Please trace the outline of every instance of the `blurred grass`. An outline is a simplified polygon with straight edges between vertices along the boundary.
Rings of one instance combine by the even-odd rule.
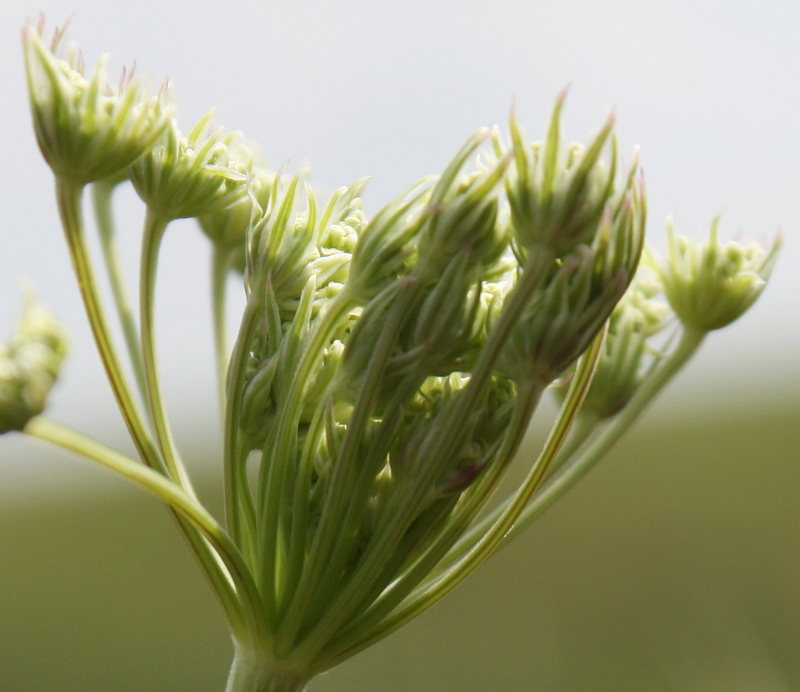
[[[673,418],[643,424],[607,460],[515,543],[499,553],[448,598],[406,628],[312,684],[310,692],[381,690],[388,692],[615,690],[765,692],[800,689],[800,405],[771,410],[758,407],[717,418]],[[101,495],[0,506],[0,689],[4,692],[222,691],[231,652],[222,617],[160,504],[119,482]]]

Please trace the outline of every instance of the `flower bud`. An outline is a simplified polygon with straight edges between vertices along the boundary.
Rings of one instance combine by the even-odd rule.
[[[320,211],[314,193],[307,185],[301,195],[300,178],[296,176],[288,183],[275,179],[269,203],[249,234],[245,283],[250,305],[259,311],[260,320],[246,348],[249,355],[248,365],[240,375],[243,379],[241,428],[257,443],[262,441],[272,419],[297,376],[298,344],[328,303],[338,296],[347,277],[351,257],[350,252],[364,223],[358,194],[363,186],[361,181],[348,188],[341,188],[334,193],[325,208]],[[350,314],[346,314],[330,332],[330,338],[318,354],[318,361],[304,383],[300,420],[307,424],[319,406],[328,385],[337,372],[343,349],[340,339],[349,331]],[[304,199],[305,208],[297,209]]]
[[[609,281],[599,281],[597,274],[598,253],[584,246],[580,246],[557,267],[545,285],[535,293],[516,323],[497,363],[498,371],[518,382],[536,380],[546,385],[570,366],[585,350],[611,313],[627,287],[629,280],[624,269],[620,268]]]
[[[42,23],[38,27],[26,26],[22,35],[28,87],[36,137],[43,155],[57,177],[81,185],[124,174],[125,169],[149,149],[171,120],[172,109],[164,103],[163,92],[155,97],[149,96],[141,81],[124,72],[118,87],[108,85],[105,70],[105,57],[99,61],[89,79],[85,77],[79,60],[66,61],[56,58],[54,54],[63,35],[57,32],[50,50],[42,41]]]
[[[320,211],[314,191],[307,185],[300,187],[300,178],[295,175],[288,184],[276,180],[271,192],[270,200],[261,217],[255,221],[248,244],[245,282],[248,293],[255,300],[262,300],[265,289],[271,291],[285,321],[292,321],[293,312],[310,277],[315,276],[315,301],[323,300],[338,292],[349,275],[351,251],[364,224],[359,195],[363,187],[363,181],[358,181],[349,187],[337,189],[324,209]],[[298,208],[304,199],[306,208]],[[313,310],[318,313],[318,304]]]
[[[247,195],[246,183],[252,156],[243,146],[233,147],[235,135],[206,131],[212,114],[208,112],[184,138],[173,119],[151,149],[131,166],[130,176],[137,193],[153,212],[168,220],[206,215],[223,209]]]
[[[363,305],[378,295],[400,276],[408,274],[416,258],[418,238],[430,210],[428,206],[434,180],[428,177],[420,181],[404,194],[399,196],[379,211],[368,223],[360,235],[352,256],[347,290],[356,302]]]
[[[44,410],[47,396],[56,379],[66,351],[66,338],[61,327],[45,309],[28,300],[16,333],[8,345],[0,344],[0,434],[14,430],[22,430],[29,420]]]
[[[739,318],[755,301],[763,290],[773,268],[782,240],[780,235],[769,250],[756,243],[742,244],[733,241],[721,246],[718,242],[718,218],[714,218],[708,240],[704,243],[693,241],[681,236],[676,236],[671,220],[668,224],[668,244],[667,259],[656,265],[669,304],[684,325],[706,332],[722,328]]]
[[[535,293],[516,323],[498,365],[501,372],[516,380],[532,378],[547,384],[569,367],[588,346],[628,287],[637,269],[643,246],[646,214],[643,185],[635,178],[633,170],[628,178],[623,196],[614,198],[606,205],[591,246],[579,245],[567,256],[557,261],[550,277]]]
[[[506,187],[511,210],[511,220],[516,242],[526,252],[537,246],[546,246],[559,257],[566,255],[580,244],[590,244],[595,236],[603,211],[613,196],[617,160],[615,140],[612,135],[614,120],[612,115],[587,147],[574,143],[565,148],[561,142],[560,117],[565,97],[563,92],[556,102],[545,142],[528,143],[512,115],[510,124],[515,163]],[[612,156],[608,166],[599,158],[610,139],[612,144]]]
[[[445,376],[455,371],[468,369],[474,361],[481,344],[482,283],[493,276],[503,264],[509,240],[504,225],[498,221],[499,204],[496,191],[511,159],[505,156],[473,173],[462,175],[464,164],[488,137],[489,131],[479,131],[470,137],[436,182],[429,194],[425,188],[416,202],[418,207],[405,208],[405,195],[388,205],[365,230],[356,249],[347,290],[367,301],[347,341],[340,382],[344,396],[355,397],[364,382],[380,342],[393,338],[390,355],[377,384],[377,410],[381,410],[391,400],[413,395],[424,380],[431,375]],[[368,248],[383,255],[394,268],[390,271],[375,262],[374,286],[365,291],[358,284],[367,276],[359,262]],[[404,254],[404,246],[394,240],[403,238],[413,250]]]
[[[428,202],[430,215],[419,233],[418,264],[433,277],[439,278],[454,255],[466,254],[468,258],[467,267],[478,266],[490,266],[500,258],[508,246],[508,237],[505,227],[497,221],[499,207],[496,191],[511,160],[510,154],[479,170],[465,175],[460,174],[464,164],[482,143],[488,139],[489,130],[479,130],[468,139],[439,178]]]

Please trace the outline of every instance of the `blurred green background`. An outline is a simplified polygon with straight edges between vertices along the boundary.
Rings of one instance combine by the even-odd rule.
[[[769,692],[800,689],[800,401],[785,400],[770,407],[757,402],[733,408],[680,399],[652,413],[596,470],[515,542],[496,555],[453,594],[400,632],[311,684],[310,692],[355,690],[418,691],[652,690]],[[126,692],[135,690],[221,692],[232,652],[222,617],[162,506],[136,489],[65,457],[61,463],[74,466],[93,480],[88,493],[5,501],[0,513],[0,688],[5,692]]]

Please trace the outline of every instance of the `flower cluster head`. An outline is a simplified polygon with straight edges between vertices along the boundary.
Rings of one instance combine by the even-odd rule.
[[[246,236],[245,284],[248,302],[227,386],[237,468],[244,469],[258,455],[259,489],[250,490],[245,472],[235,474],[234,498],[254,498],[254,508],[241,499],[253,526],[280,526],[279,535],[260,539],[259,581],[287,622],[279,637],[288,651],[317,628],[330,634],[358,616],[413,560],[434,561],[459,535],[447,526],[467,522],[480,511],[513,457],[541,392],[577,359],[595,337],[632,280],[642,249],[646,204],[637,165],[617,181],[614,151],[609,164],[601,155],[611,128],[584,152],[574,146],[566,159],[557,151],[559,104],[545,146],[523,142],[515,124],[513,148],[505,151],[495,130],[482,130],[469,137],[442,174],[421,180],[365,222],[359,198],[361,183],[336,192],[324,207],[300,178],[274,179],[261,218],[256,212]],[[535,173],[540,149],[549,163]],[[338,597],[348,608],[332,607]]]
[[[42,307],[28,299],[19,325],[11,341],[6,345],[0,343],[0,434],[14,430],[22,430],[29,420],[44,410],[48,394],[55,382],[66,351],[66,337],[60,324]]]
[[[718,240],[718,218],[714,218],[707,241],[699,242],[675,234],[672,223],[667,224],[668,242],[666,260],[660,261],[654,257],[653,264],[663,285],[664,293],[672,309],[684,325],[705,332],[722,328],[739,318],[756,300],[763,290],[774,266],[781,243],[780,236],[769,250],[756,243],[743,244],[736,242],[720,244]]]
[[[23,44],[29,94],[35,132],[40,149],[57,178],[81,185],[118,176],[150,147],[172,120],[172,108],[166,103],[164,91],[152,97],[143,83],[130,72],[124,72],[117,85],[110,84],[105,73],[105,57],[98,62],[90,76],[85,75],[82,57],[73,51],[67,60],[55,57],[65,32],[57,30],[49,48],[43,40],[43,20],[37,26],[29,25],[23,29]]]
[[[166,220],[195,217],[211,214],[235,203],[247,195],[247,182],[252,162],[252,155],[243,145],[237,144],[237,134],[211,130],[209,126],[213,114],[209,111],[185,136],[181,134],[173,118],[149,149],[130,168],[130,177],[136,191],[151,211]]]
[[[337,190],[323,203],[302,175],[275,174],[262,167],[236,134],[210,128],[211,112],[185,134],[179,130],[164,91],[153,97],[131,73],[109,86],[102,58],[88,77],[79,54],[56,58],[63,31],[46,47],[41,23],[22,32],[34,132],[56,179],[61,215],[91,326],[122,412],[146,469],[117,454],[98,453],[95,459],[144,484],[169,504],[227,614],[238,652],[228,687],[288,688],[356,653],[429,606],[490,554],[546,495],[538,493],[555,468],[581,470],[579,452],[598,422],[616,416],[598,442],[600,452],[692,354],[706,333],[736,320],[757,299],[774,264],[780,240],[768,251],[754,245],[718,245],[716,219],[706,244],[669,234],[667,259],[640,269],[648,208],[637,152],[627,170],[619,162],[612,114],[586,145],[566,142],[560,126],[565,93],[558,97],[543,141],[529,141],[512,113],[508,145],[494,127],[471,134],[441,174],[422,179],[366,220],[360,197],[365,180]],[[172,439],[156,366],[154,299],[160,243],[171,220],[194,217],[213,245],[214,326],[225,421],[225,489],[227,532],[196,501]],[[36,429],[65,352],[64,333],[47,312],[29,302],[16,336],[0,350],[0,432]],[[132,399],[102,312],[83,236],[80,196],[89,183],[96,183],[95,208],[116,303],[154,436],[152,441]],[[128,179],[146,206],[140,270],[139,329],[127,302],[115,256],[110,197],[115,184]],[[523,483],[494,510],[484,512],[519,449],[542,394],[552,384],[565,398],[560,417]],[[225,346],[225,286],[231,268],[241,271],[246,303],[233,353]],[[659,354],[652,340],[675,316],[684,326],[678,348]]]
[[[349,271],[351,255],[359,231],[365,224],[359,196],[364,181],[336,191],[324,208],[320,209],[315,193],[298,175],[290,179],[275,178],[271,186],[269,198],[260,216],[252,222],[246,245],[245,287],[250,308],[257,313],[258,325],[249,336],[246,385],[243,390],[242,427],[253,440],[262,440],[265,423],[273,419],[277,404],[292,386],[297,366],[297,341],[306,334],[332,300],[340,293]],[[341,357],[342,346],[339,338],[350,328],[346,320],[333,331],[322,355],[323,367],[315,366],[314,384],[307,392],[303,409],[309,415],[320,402],[326,385]]]

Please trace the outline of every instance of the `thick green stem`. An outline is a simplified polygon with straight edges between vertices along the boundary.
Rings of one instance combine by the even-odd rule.
[[[287,666],[266,656],[259,650],[253,650],[243,646],[235,645],[235,652],[226,687],[226,692],[303,692],[314,674],[304,669],[298,670]]]
[[[576,423],[574,439],[570,438],[555,461],[555,465],[558,471],[532,500],[502,540],[501,545],[505,545],[536,519],[591,470],[596,464],[629,429],[654,399],[697,351],[707,333],[685,328],[680,342],[674,351],[646,377],[635,394],[623,410],[609,422],[608,427],[586,447],[574,460],[570,461],[571,454],[579,449],[597,422],[593,419],[582,421],[580,416]],[[440,571],[460,559],[479,537],[484,534],[506,507],[505,503],[499,507],[477,524],[461,539],[438,567]]]
[[[393,307],[379,338],[364,378],[364,384],[359,394],[342,448],[339,453],[329,492],[326,497],[322,512],[322,518],[309,553],[309,558],[286,612],[287,616],[281,624],[278,636],[279,643],[287,649],[291,647],[310,613],[316,613],[311,606],[339,580],[339,574],[333,566],[339,566],[354,536],[342,526],[351,515],[350,509],[359,504],[353,490],[365,484],[356,482],[356,472],[365,470],[363,462],[359,465],[356,455],[357,446],[369,419],[379,382],[399,330],[418,284],[411,284]],[[336,626],[327,624],[334,619],[329,611],[321,618],[317,618],[314,642],[324,638]]]
[[[241,549],[254,575],[257,571],[257,539],[256,512],[249,485],[246,466],[248,450],[243,447],[240,425],[242,402],[242,393],[246,384],[246,370],[253,334],[257,328],[261,312],[255,302],[247,301],[230,362],[230,386],[226,399],[224,433],[224,471],[226,524],[234,541]]]
[[[366,633],[379,626],[381,621],[413,591],[440,561],[481,510],[503,476],[519,447],[532,415],[540,400],[544,387],[538,383],[531,383],[526,392],[519,393],[507,435],[493,465],[468,493],[463,494],[462,500],[449,517],[441,532],[416,562],[393,581],[364,613],[346,626],[336,641],[337,648],[346,648],[349,643],[357,641]]]
[[[500,517],[513,499],[513,495],[501,503],[474,525],[455,543],[451,549],[436,566],[435,573],[440,574],[463,557]],[[552,478],[582,445],[597,425],[596,416],[579,412],[578,416],[566,441],[550,465],[548,479]],[[540,494],[537,494],[523,512],[503,539],[503,546],[511,534],[517,532],[519,527],[523,522],[531,506],[537,503],[541,495],[548,492],[549,486],[545,480],[545,484]]]

